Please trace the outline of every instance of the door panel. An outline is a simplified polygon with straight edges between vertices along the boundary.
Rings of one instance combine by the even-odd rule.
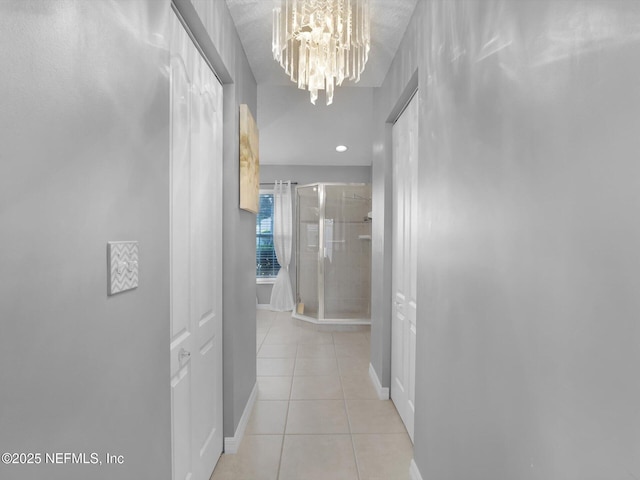
[[[171,276],[171,374],[173,479],[205,480],[209,478],[222,451],[222,343],[221,293],[222,153],[222,87],[200,55],[178,19],[173,15],[171,43]]]
[[[415,359],[416,337],[417,277],[417,197],[418,193],[417,176],[417,121],[417,96],[415,96],[397,121],[393,128],[393,190],[392,279],[393,304],[392,313],[392,375],[391,396],[412,440],[415,410]]]
[[[194,409],[194,463],[197,467],[195,479],[209,479],[222,449],[222,429],[221,418],[222,390],[221,367],[221,296],[217,290],[221,285],[221,240],[219,236],[221,220],[221,178],[222,140],[221,135],[216,135],[222,127],[221,87],[204,62],[200,59],[200,74],[202,81],[200,88],[192,89],[192,124],[191,128],[192,150],[191,203],[193,262],[192,260],[194,302],[193,329],[197,343],[195,347],[193,397]]]
[[[170,352],[172,419],[173,477],[176,480],[186,480],[192,477],[193,469],[191,454],[191,393],[192,373],[191,362],[185,353],[192,351],[192,335],[190,317],[190,227],[189,202],[191,145],[190,139],[191,105],[189,93],[191,82],[184,60],[180,57],[171,55],[171,124],[172,130],[170,175],[171,205],[171,279]]]
[[[190,363],[172,376],[171,384],[172,420],[173,474],[174,480],[186,480],[190,479],[192,475],[191,446],[191,435],[190,426],[192,422],[191,417],[190,399],[191,397],[191,378]]]
[[[190,337],[191,333],[190,321],[189,290],[190,269],[189,254],[189,241],[190,217],[187,213],[189,209],[189,194],[190,182],[189,171],[191,148],[189,130],[191,114],[190,110],[189,91],[191,81],[187,73],[185,64],[180,57],[172,57],[171,62],[171,97],[172,101],[171,112],[172,137],[171,152],[171,243],[172,247],[171,258],[171,289],[172,293],[171,310],[171,336],[172,350]],[[178,373],[172,366],[172,373]]]

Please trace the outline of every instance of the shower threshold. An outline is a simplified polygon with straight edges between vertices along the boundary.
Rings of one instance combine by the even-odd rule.
[[[370,318],[338,318],[320,319],[295,312],[291,313],[293,318],[304,321],[314,324],[319,325],[341,325],[345,326],[354,325],[370,325],[371,323]]]

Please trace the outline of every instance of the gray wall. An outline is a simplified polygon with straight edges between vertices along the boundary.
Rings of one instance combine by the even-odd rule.
[[[418,24],[419,14],[414,13],[410,21],[400,46],[382,86],[375,90],[373,105],[372,138],[372,210],[373,214],[372,231],[371,336],[371,363],[383,387],[389,388],[391,379],[391,264],[392,252],[391,248],[392,230],[392,125],[412,96],[418,85],[418,63],[416,46],[421,28]],[[419,0],[417,9],[419,13],[422,4]]]
[[[171,12],[170,1],[92,2],[42,1],[0,2],[0,60],[9,68],[0,78],[0,86],[6,94],[0,114],[1,155],[0,168],[0,315],[2,326],[0,338],[0,451],[5,452],[107,452],[124,455],[125,464],[119,467],[66,465],[0,466],[1,478],[102,479],[171,478],[171,445],[168,342],[169,326],[169,90],[166,21]],[[254,299],[254,215],[238,211],[238,105],[245,102],[256,113],[256,86],[224,2],[204,2],[200,9],[204,25],[188,0],[178,2],[226,86],[224,156],[225,195],[224,270],[224,435],[233,435],[255,381],[255,308],[246,299]],[[140,285],[136,290],[106,297],[106,241],[138,239],[140,251]]]
[[[0,451],[10,452],[109,452],[126,457],[122,466],[63,465],[0,465],[0,479],[92,479],[171,478],[169,367],[169,106],[168,51],[164,41],[169,2],[150,1],[108,2],[46,1],[0,1],[0,59],[5,68],[0,80],[3,97],[0,115],[0,369]],[[140,255],[140,284],[136,290],[107,297],[106,243],[113,240],[138,240]]]
[[[301,185],[322,182],[355,183],[371,183],[371,167],[367,166],[318,166],[296,165],[262,165],[260,182],[271,183],[277,180],[290,180]],[[292,258],[290,266],[290,276],[295,300],[296,278],[296,261],[295,257],[296,231],[294,224],[292,251]],[[268,284],[257,285],[257,296],[259,304],[268,304],[270,300],[272,285]],[[292,186],[293,213],[295,222],[296,209],[295,186]],[[264,185],[260,188],[271,189],[272,185]]]
[[[419,254],[416,395],[415,460],[424,479],[620,479],[640,476],[640,414],[640,381],[637,374],[640,352],[638,284],[640,229],[635,219],[640,208],[639,179],[640,79],[640,4],[635,1],[517,1],[421,1],[379,98],[395,98],[418,66],[420,93],[419,238],[425,243]],[[374,186],[379,173],[387,167],[374,158]]]
[[[256,380],[256,366],[255,253],[255,214],[239,209],[239,104],[246,103],[257,122],[257,87],[225,1],[191,0],[222,63],[222,71],[228,71],[229,77],[222,76],[224,87],[224,155],[223,174],[224,178],[223,221],[223,282],[224,418],[224,437],[233,437]],[[189,7],[188,2],[182,2],[184,10]]]

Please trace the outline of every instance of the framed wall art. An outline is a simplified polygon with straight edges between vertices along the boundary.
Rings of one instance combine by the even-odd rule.
[[[240,208],[257,214],[259,207],[259,136],[257,126],[247,104],[240,104]]]

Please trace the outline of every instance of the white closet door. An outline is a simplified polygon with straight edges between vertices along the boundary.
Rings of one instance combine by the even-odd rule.
[[[177,18],[172,15],[171,26],[171,213],[171,337],[170,341],[171,371],[173,480],[208,480],[222,451],[222,312],[221,308],[222,138],[222,87],[200,55]]]
[[[418,102],[416,94],[393,127],[393,212],[392,245],[392,290],[393,294],[392,323],[392,374],[391,397],[413,441],[415,403],[415,370],[417,283],[417,180],[418,145],[417,127],[418,117]]]

